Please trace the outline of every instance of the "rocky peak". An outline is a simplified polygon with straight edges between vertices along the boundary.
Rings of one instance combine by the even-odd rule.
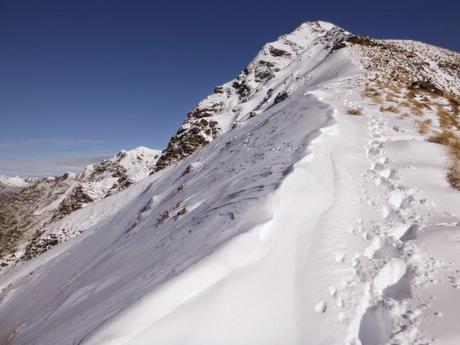
[[[213,94],[197,104],[188,115],[186,119],[167,145],[152,172],[160,170],[186,157],[216,138],[220,134],[238,126],[247,119],[255,116],[258,112],[284,99],[289,93],[287,86],[276,92],[274,87],[268,85],[276,85],[285,81],[274,82],[281,71],[285,69],[293,62],[298,60],[301,55],[314,46],[320,46],[324,51],[331,50],[336,42],[348,33],[342,29],[330,23],[319,21],[304,23],[291,33],[280,37],[275,41],[264,45],[259,53],[235,79],[216,87]]]

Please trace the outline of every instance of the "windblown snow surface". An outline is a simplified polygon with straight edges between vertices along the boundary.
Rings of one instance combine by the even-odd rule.
[[[410,344],[460,344],[460,196],[446,181],[448,155],[444,147],[424,140],[411,119],[384,112],[360,94],[366,80],[360,62],[345,50],[330,51],[312,38],[307,48],[276,78],[289,87],[289,98],[271,106],[239,127],[222,134],[205,147],[175,165],[160,171],[117,194],[75,212],[62,220],[80,229],[82,234],[38,257],[11,270],[0,278],[0,344],[71,345],[165,345],[342,344],[359,345]],[[347,115],[349,107],[357,107],[365,113],[361,116]]]

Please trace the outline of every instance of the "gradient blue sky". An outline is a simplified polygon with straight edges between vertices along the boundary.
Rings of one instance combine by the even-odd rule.
[[[194,105],[211,92],[215,86],[235,77],[266,42],[292,30],[304,21],[320,19],[333,22],[352,32],[383,38],[411,38],[460,51],[460,1],[401,1],[297,1],[293,0],[263,1],[236,0],[226,1],[57,0],[0,0],[0,174],[42,175],[77,169],[91,160],[112,154],[123,148],[129,149],[140,145],[162,148]]]

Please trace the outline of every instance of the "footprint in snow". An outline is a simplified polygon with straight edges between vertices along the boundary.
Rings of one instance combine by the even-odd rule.
[[[460,279],[452,276],[448,276],[448,278],[450,285],[454,288],[459,289],[460,287]]]
[[[335,298],[337,294],[337,290],[336,288],[331,286],[330,288],[329,286],[329,293],[332,298]]]
[[[321,300],[316,304],[314,308],[315,312],[320,313],[325,313],[327,309],[327,305],[326,305],[325,301]]]
[[[339,253],[335,255],[335,261],[338,263],[343,263],[344,259],[344,254],[340,253]]]

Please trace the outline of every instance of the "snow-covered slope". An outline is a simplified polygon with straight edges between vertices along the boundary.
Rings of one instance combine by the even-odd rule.
[[[60,242],[60,238],[68,235],[57,230],[52,239],[48,238],[42,240],[43,229],[49,224],[54,222],[94,201],[98,201],[135,183],[147,176],[159,157],[160,151],[141,147],[132,150],[120,152],[111,158],[88,166],[79,174],[67,173],[62,176],[23,181],[16,178],[4,179],[10,183],[21,184],[21,189],[0,201],[0,255],[3,259],[2,266],[4,267],[20,258],[29,259],[46,250],[51,246]]]
[[[418,43],[376,40],[350,34],[326,22],[304,23],[293,33],[267,45],[242,74],[195,107],[156,165],[157,172],[123,191],[77,211],[44,229],[44,236],[67,229],[69,240],[32,260],[15,267],[0,278],[0,343],[48,345],[235,344],[349,344],[358,345],[409,344],[458,344],[460,340],[459,312],[460,260],[458,241],[460,230],[460,193],[454,188],[458,169],[458,77],[451,73],[460,55]],[[199,112],[204,112],[207,123],[216,122],[208,137],[198,125]],[[266,68],[256,81],[256,68]],[[197,134],[204,138],[189,142]]]

